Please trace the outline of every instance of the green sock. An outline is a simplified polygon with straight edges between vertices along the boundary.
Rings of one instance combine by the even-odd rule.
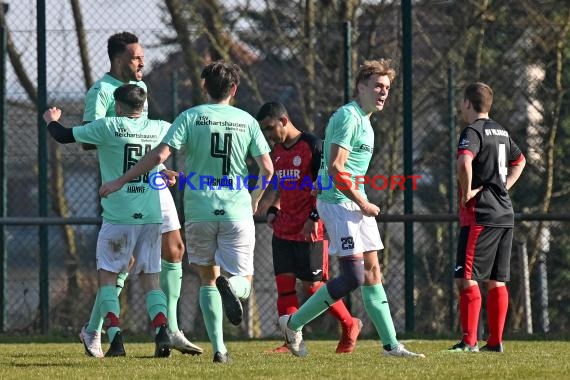
[[[396,332],[390,312],[389,306],[386,294],[382,284],[376,284],[378,285],[366,286],[361,286],[361,293],[365,309],[368,315],[372,321],[381,339],[383,346],[387,347],[389,345],[391,350],[399,345],[396,336]]]
[[[117,287],[116,285],[117,296],[119,296],[122,291],[126,280],[129,274],[128,272],[119,272],[117,276]]]
[[[168,313],[167,316],[170,330],[174,332],[178,331],[179,329],[177,321],[177,307],[182,285],[182,263],[172,263],[161,259],[160,286],[166,296]]]
[[[155,317],[161,312],[167,318],[167,301],[166,296],[161,289],[153,289],[146,294],[146,309],[151,321],[154,321]],[[155,333],[158,333],[160,326],[155,327]]]
[[[241,300],[245,300],[249,297],[251,290],[251,284],[249,280],[245,277],[241,276],[234,276],[228,279],[228,280],[237,297]]]
[[[227,349],[223,340],[223,308],[220,294],[215,286],[201,286],[199,292],[199,301],[208,336],[213,348],[213,352],[227,353]]]
[[[101,332],[104,320],[103,321],[104,316],[100,312],[100,306],[99,291],[98,291],[91,313],[90,318],[88,324],[87,331],[96,331]],[[120,272],[117,277],[117,284],[116,288],[117,296],[119,296],[124,286],[125,281],[128,276],[128,272]]]
[[[114,315],[118,320],[120,313],[120,306],[116,288],[116,286],[112,285],[107,285],[99,288],[99,295],[100,303],[99,307],[101,315],[105,317],[110,313],[114,314]],[[107,334],[109,338],[109,342],[112,342],[116,334],[116,333],[120,331],[120,326],[107,326]]]
[[[92,309],[89,321],[86,330],[90,332],[96,331],[101,332],[102,329],[103,319],[100,312],[100,290],[98,290],[96,296]]]
[[[329,308],[335,302],[331,297],[326,286],[322,286],[308,299],[301,306],[291,317],[289,321],[289,328],[296,331],[300,331],[302,327],[317,317]]]

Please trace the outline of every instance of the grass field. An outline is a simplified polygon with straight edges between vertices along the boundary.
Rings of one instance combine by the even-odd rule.
[[[337,341],[321,340],[307,341],[309,356],[305,358],[298,358],[288,354],[268,354],[263,351],[279,346],[280,342],[276,340],[231,341],[227,343],[233,361],[230,365],[212,364],[212,352],[208,342],[195,342],[205,348],[205,353],[197,358],[174,352],[168,359],[156,359],[152,357],[154,345],[150,340],[146,343],[130,343],[127,339],[125,346],[128,357],[96,359],[85,357],[81,343],[0,343],[0,379],[167,379],[172,378],[229,380],[240,379],[363,379],[525,379],[570,379],[570,341],[505,341],[505,353],[450,353],[445,350],[455,342],[450,340],[415,340],[403,341],[410,350],[427,354],[425,359],[408,359],[383,357],[378,341],[360,340],[355,353],[340,355],[334,353]]]

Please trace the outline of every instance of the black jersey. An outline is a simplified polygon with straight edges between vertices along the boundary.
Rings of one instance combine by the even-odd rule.
[[[459,138],[458,155],[467,154],[473,156],[472,167],[472,189],[483,187],[481,191],[464,206],[460,204],[460,222],[463,227],[473,224],[502,227],[512,227],[514,223],[514,211],[506,187],[506,180],[509,166],[515,165],[524,158],[519,148],[510,137],[508,131],[495,121],[488,119],[478,119],[463,130]]]

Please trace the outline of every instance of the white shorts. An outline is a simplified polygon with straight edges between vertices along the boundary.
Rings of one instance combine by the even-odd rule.
[[[140,225],[114,224],[103,222],[98,236],[96,252],[97,269],[102,269],[113,273],[128,272],[129,262],[132,256],[135,260],[134,266],[129,272],[134,274],[143,273],[158,273],[161,269],[161,239],[160,224],[144,224]]]
[[[207,222],[188,222],[185,226],[186,243],[189,263],[205,266],[218,266],[231,275],[245,276],[254,274],[254,267],[255,227],[253,219],[243,221]]]
[[[330,239],[329,254],[335,256],[349,256],[369,251],[377,251],[384,248],[379,232],[377,223],[374,217],[364,216],[358,206],[353,202],[349,202],[337,204],[328,203],[317,200],[317,208],[319,215],[322,219]]]
[[[159,190],[160,203],[163,222],[161,226],[161,233],[164,233],[172,231],[179,230],[181,227],[174,201],[171,193],[169,189],[165,188],[166,189]]]

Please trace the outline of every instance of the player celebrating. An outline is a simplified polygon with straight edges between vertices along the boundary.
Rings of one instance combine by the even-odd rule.
[[[469,124],[462,132],[459,139],[457,161],[457,169],[460,195],[459,206],[460,225],[455,272],[455,276],[459,291],[459,311],[462,333],[461,341],[449,349],[453,351],[478,352],[477,333],[482,298],[477,280],[487,284],[487,316],[489,335],[487,342],[482,351],[503,352],[502,338],[508,307],[508,293],[505,282],[510,279],[510,262],[514,222],[514,213],[508,192],[520,176],[525,165],[525,158],[518,147],[504,128],[489,117],[493,99],[493,90],[485,83],[473,83],[466,87],[461,108],[461,113],[464,121]]]
[[[92,86],[87,93],[83,118],[84,123],[90,122],[106,116],[115,116],[115,107],[113,94],[116,89],[125,83],[135,84],[146,90],[146,84],[142,81],[144,64],[144,51],[139,42],[138,37],[128,32],[123,32],[111,36],[108,40],[108,53],[111,64],[110,71]],[[182,284],[182,259],[184,252],[184,246],[180,232],[180,223],[174,202],[170,190],[159,191],[163,222],[162,226],[160,286],[167,296],[169,327],[173,348],[185,354],[198,355],[203,352],[202,348],[189,341],[178,327],[177,316],[177,307]],[[88,325],[83,328],[80,335],[81,340],[87,332],[100,331],[104,320],[97,310],[93,309]],[[118,274],[117,290],[120,294],[128,272]],[[141,116],[146,117],[148,113],[148,102],[145,101]],[[160,186],[160,177],[155,185]],[[88,149],[94,147],[83,144]],[[111,346],[110,353],[115,349]]]
[[[223,339],[222,307],[231,323],[240,324],[243,312],[241,301],[249,297],[253,275],[253,257],[255,241],[255,228],[253,216],[264,190],[262,185],[264,180],[270,180],[273,174],[273,167],[269,153],[270,149],[262,134],[257,121],[246,112],[230,105],[240,82],[240,69],[237,65],[216,61],[206,66],[200,75],[204,80],[204,87],[209,97],[209,103],[190,108],[179,115],[161,144],[148,153],[123,175],[116,180],[104,184],[100,189],[100,196],[107,196],[168,158],[172,150],[186,147],[186,161],[185,166],[188,177],[184,180],[189,187],[185,192],[186,238],[189,262],[198,268],[201,281],[199,300],[207,332],[214,351],[214,363],[229,363],[230,357]],[[250,194],[247,187],[238,185],[238,180],[248,175],[246,160],[249,155],[253,156],[260,169],[258,182]],[[220,268],[231,275],[229,279],[220,275]]]
[[[338,256],[341,274],[330,280],[314,294],[293,315],[284,315],[279,318],[280,328],[293,355],[304,356],[308,354],[302,335],[302,327],[322,313],[337,301],[356,289],[360,288],[365,309],[381,339],[385,355],[404,357],[424,357],[424,355],[411,352],[398,342],[382,280],[377,251],[383,247],[375,217],[379,214],[379,208],[368,201],[363,184],[347,189],[343,181],[338,181],[338,173],[349,173],[352,178],[366,174],[373,153],[374,133],[370,121],[372,113],[383,110],[395,72],[390,66],[390,60],[365,61],[358,71],[355,80],[355,100],[337,110],[330,119],[326,129],[323,153],[323,165],[319,173],[323,188],[317,199],[318,212],[324,223],[330,238],[330,254]],[[328,178],[332,178],[333,186],[329,183]]]
[[[316,209],[316,198],[310,194],[312,182],[316,180],[321,161],[322,149],[322,142],[311,134],[298,130],[292,123],[285,107],[281,103],[269,102],[261,107],[256,117],[265,135],[274,145],[271,155],[277,180],[281,185],[274,194],[274,199],[267,212],[267,225],[273,229],[272,246],[273,264],[278,296],[277,301],[278,316],[294,313],[300,307],[296,291],[296,278],[301,280],[305,294],[312,295],[323,285],[328,275],[328,242],[323,240],[323,225]],[[349,353],[353,351],[363,323],[357,318],[353,318],[341,299],[329,307],[329,312],[341,323],[342,335],[336,349],[336,353]],[[274,353],[289,352],[285,342],[285,345],[274,349]]]
[[[168,325],[166,303],[166,296],[159,286],[160,258],[160,225],[162,221],[158,193],[149,188],[147,177],[155,174],[156,168],[135,179],[122,191],[110,198],[101,200],[103,224],[99,233],[96,252],[99,287],[94,307],[105,319],[105,326],[113,350],[107,356],[125,356],[119,318],[120,308],[116,285],[118,273],[126,271],[132,256],[135,260],[132,271],[140,274],[140,281],[146,296],[147,310],[156,332],[155,343],[155,357],[166,357],[170,355],[171,343],[167,329]],[[121,175],[126,167],[143,155],[145,146],[153,147],[157,145],[168,129],[169,123],[140,117],[146,98],[145,90],[135,84],[128,84],[118,88],[114,93],[117,117],[105,117],[83,126],[67,129],[57,122],[61,116],[61,110],[54,107],[47,110],[43,116],[48,126],[48,131],[57,142],[64,143],[79,142],[93,144],[97,147],[102,181]],[[90,356],[103,357],[99,330],[83,334],[85,349]]]

